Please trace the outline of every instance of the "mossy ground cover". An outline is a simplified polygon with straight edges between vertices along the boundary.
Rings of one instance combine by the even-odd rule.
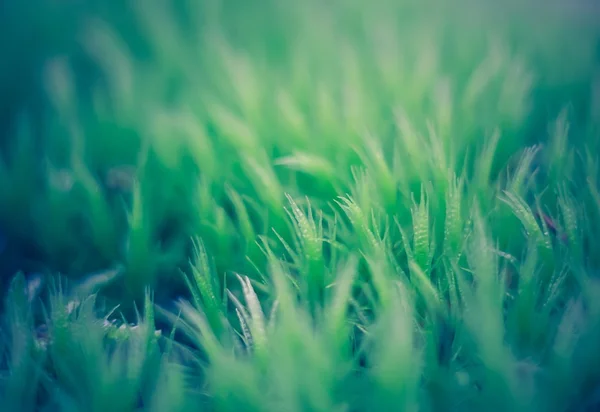
[[[600,409],[600,34],[600,15],[593,2],[389,1],[234,1],[56,2],[38,0],[30,2],[6,1],[0,7],[0,272],[3,311],[0,341],[0,409],[8,411],[462,411],[579,411]]]

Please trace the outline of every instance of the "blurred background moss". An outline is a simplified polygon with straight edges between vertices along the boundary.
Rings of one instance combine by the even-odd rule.
[[[260,260],[252,240],[239,236],[225,182],[241,195],[268,201],[268,193],[261,194],[243,159],[249,156],[259,164],[292,155],[296,151],[336,154],[343,179],[328,182],[274,168],[277,181],[285,188],[328,202],[350,180],[350,168],[362,161],[338,144],[342,129],[312,127],[310,140],[298,144],[299,131],[279,120],[281,107],[274,96],[287,88],[302,114],[311,112],[323,83],[334,98],[334,105],[342,105],[344,90],[338,74],[359,66],[361,92],[373,102],[350,127],[366,126],[386,137],[390,132],[388,107],[401,104],[414,122],[422,124],[436,110],[430,89],[437,75],[449,79],[453,91],[467,88],[482,59],[502,73],[484,97],[455,114],[447,132],[457,143],[457,171],[469,150],[481,146],[478,136],[500,126],[503,141],[496,149],[491,175],[496,175],[519,148],[547,141],[547,124],[567,106],[572,123],[569,144],[595,152],[599,145],[589,137],[598,118],[592,90],[597,90],[600,41],[597,14],[587,2],[498,2],[462,1],[393,2],[381,0],[368,5],[358,1],[305,2],[257,1],[153,1],[149,2],[5,0],[0,7],[0,158],[0,227],[5,241],[0,272],[3,282],[19,270],[27,272],[59,272],[74,278],[123,263],[127,267],[128,292],[139,297],[143,286],[164,279],[179,285],[178,268],[186,266],[192,236],[201,235],[220,270],[255,270],[244,257],[250,252]],[[170,110],[179,114],[187,111],[208,137],[205,155],[177,149],[177,128],[189,127],[185,115],[178,126],[166,126],[164,131],[151,126],[159,113]],[[260,148],[226,142],[236,116],[250,123],[260,137]],[[276,227],[285,235],[279,192],[268,206],[269,221],[258,211],[255,227]],[[396,89],[377,72],[377,53],[399,72],[390,76]],[[408,63],[392,60],[399,49]],[[411,190],[422,184],[415,173]],[[429,56],[437,67],[428,74]],[[329,133],[339,138],[319,139]]]

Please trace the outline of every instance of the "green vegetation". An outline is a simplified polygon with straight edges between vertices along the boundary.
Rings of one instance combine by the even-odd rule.
[[[0,244],[0,274],[3,307],[0,340],[0,408],[4,411],[406,411],[579,411],[600,409],[600,33],[599,16],[585,1],[495,5],[492,1],[324,1],[148,0],[141,2],[14,2],[0,6]]]

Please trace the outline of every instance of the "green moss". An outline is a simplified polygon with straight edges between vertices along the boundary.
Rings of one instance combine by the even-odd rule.
[[[577,410],[596,407],[600,382],[598,278],[600,259],[599,130],[600,29],[591,10],[531,2],[498,6],[491,2],[397,1],[263,2],[150,0],[141,4],[61,4],[39,0],[37,8],[27,9],[10,0],[0,15],[0,101],[0,274],[4,307],[0,340],[0,402],[7,411],[50,410],[255,411],[408,410]],[[44,278],[41,291],[28,287]]]

